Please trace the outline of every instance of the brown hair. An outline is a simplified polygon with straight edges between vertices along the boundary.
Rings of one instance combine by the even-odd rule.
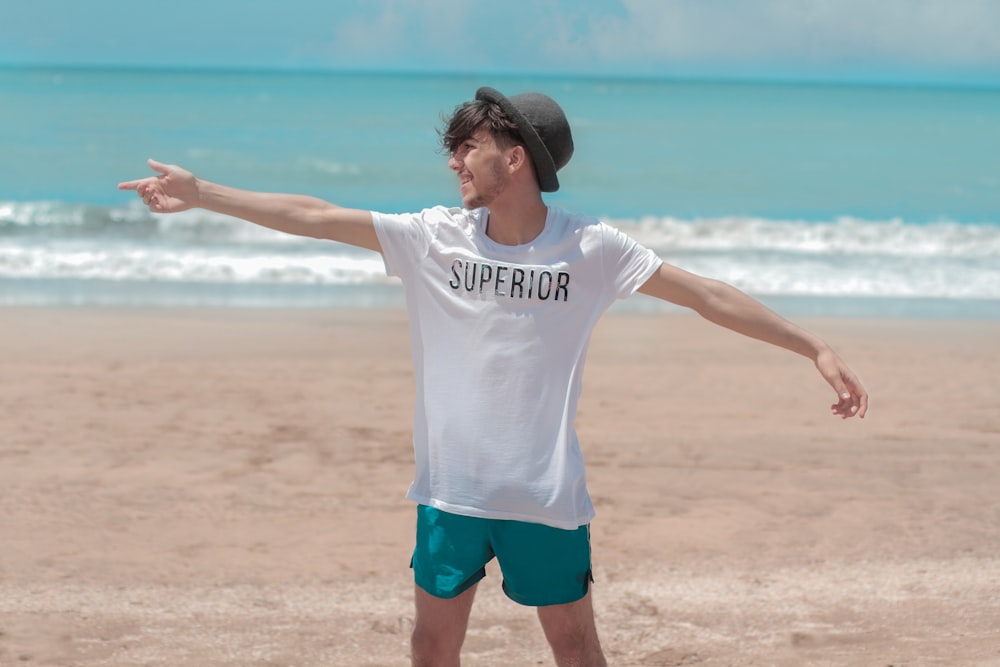
[[[475,100],[464,103],[456,108],[452,116],[444,119],[445,128],[439,132],[442,151],[450,156],[460,147],[462,143],[471,137],[481,128],[487,129],[499,147],[504,148],[525,144],[519,133],[518,127],[504,112],[498,104],[482,100]]]

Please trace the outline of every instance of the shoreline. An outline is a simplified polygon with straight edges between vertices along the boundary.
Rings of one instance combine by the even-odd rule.
[[[51,309],[145,310],[304,311],[405,311],[402,289],[396,284],[374,284],[363,287],[352,285],[272,285],[267,288],[213,284],[171,285],[132,284],[115,281],[92,281],[82,284],[77,281],[25,280],[6,281],[0,277],[0,287],[8,283],[12,289],[0,304],[0,309]],[[750,294],[784,317],[791,318],[867,320],[871,319],[920,320],[1000,321],[1000,300],[944,297],[806,296],[765,296]],[[676,315],[690,314],[683,309],[643,295],[636,295],[612,305],[607,315]]]
[[[400,310],[89,308],[0,308],[0,513],[0,664],[117,665],[408,665],[413,507],[403,496],[413,471],[409,435],[414,387],[404,312]],[[597,622],[610,662],[617,665],[857,664],[1000,665],[994,632],[1000,619],[1000,536],[995,483],[1000,474],[999,321],[791,318],[827,339],[861,376],[873,397],[868,419],[843,422],[827,414],[833,395],[806,360],[702,322],[697,316],[611,313],[598,325],[592,341],[577,424],[597,513],[593,528]],[[473,665],[531,664],[549,659],[533,612],[504,599],[495,564],[478,592],[465,657]]]

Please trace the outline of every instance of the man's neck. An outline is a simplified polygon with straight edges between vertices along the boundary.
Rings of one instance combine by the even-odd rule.
[[[545,226],[548,210],[540,196],[509,200],[499,199],[491,203],[486,233],[489,238],[498,244],[514,246],[530,243],[541,234]]]

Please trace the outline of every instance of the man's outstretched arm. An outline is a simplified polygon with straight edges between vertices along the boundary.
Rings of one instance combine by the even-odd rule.
[[[369,211],[339,207],[317,198],[301,195],[257,192],[242,190],[199,179],[190,172],[175,165],[166,165],[151,159],[148,164],[158,175],[120,183],[118,189],[136,191],[153,213],[170,213],[195,208],[201,208],[236,217],[276,230],[296,235],[333,240],[380,252],[381,248]]]
[[[855,374],[824,340],[786,320],[759,302],[726,283],[698,276],[664,263],[638,291],[694,310],[707,320],[742,334],[792,351],[812,359],[818,371],[837,393],[838,402],[831,406],[832,414],[846,418],[856,416],[863,418],[867,412],[868,394]]]

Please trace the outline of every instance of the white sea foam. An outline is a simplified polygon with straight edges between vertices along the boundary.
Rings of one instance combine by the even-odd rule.
[[[202,249],[167,247],[144,247],[133,244],[120,244],[97,247],[91,244],[64,244],[57,248],[36,245],[25,247],[0,244],[0,279],[58,279],[191,282],[198,283],[338,284],[380,283],[386,280],[382,260],[375,255],[362,255],[355,253],[303,253],[295,254],[234,252],[216,248]]]
[[[725,217],[708,219],[682,220],[670,217],[656,218],[648,217],[637,221],[621,220],[613,222],[650,248],[662,251],[721,251],[766,250],[805,254],[882,255],[905,257],[1000,257],[1000,226],[985,224],[961,224],[951,221],[923,224],[907,224],[902,220],[872,221],[849,217],[842,217],[830,222],[782,221],[750,217]]]
[[[759,296],[967,299],[1000,300],[1000,225],[945,222],[912,225],[901,220],[872,221],[845,217],[830,221],[778,220],[736,216],[707,219],[682,220],[671,216],[609,221],[674,264],[699,274],[718,278]],[[136,202],[117,207],[44,202],[0,203],[0,290],[11,290],[17,281],[102,281],[244,286],[375,286],[389,283],[378,255],[342,245],[286,235],[225,216],[199,210],[164,216],[152,215]]]

